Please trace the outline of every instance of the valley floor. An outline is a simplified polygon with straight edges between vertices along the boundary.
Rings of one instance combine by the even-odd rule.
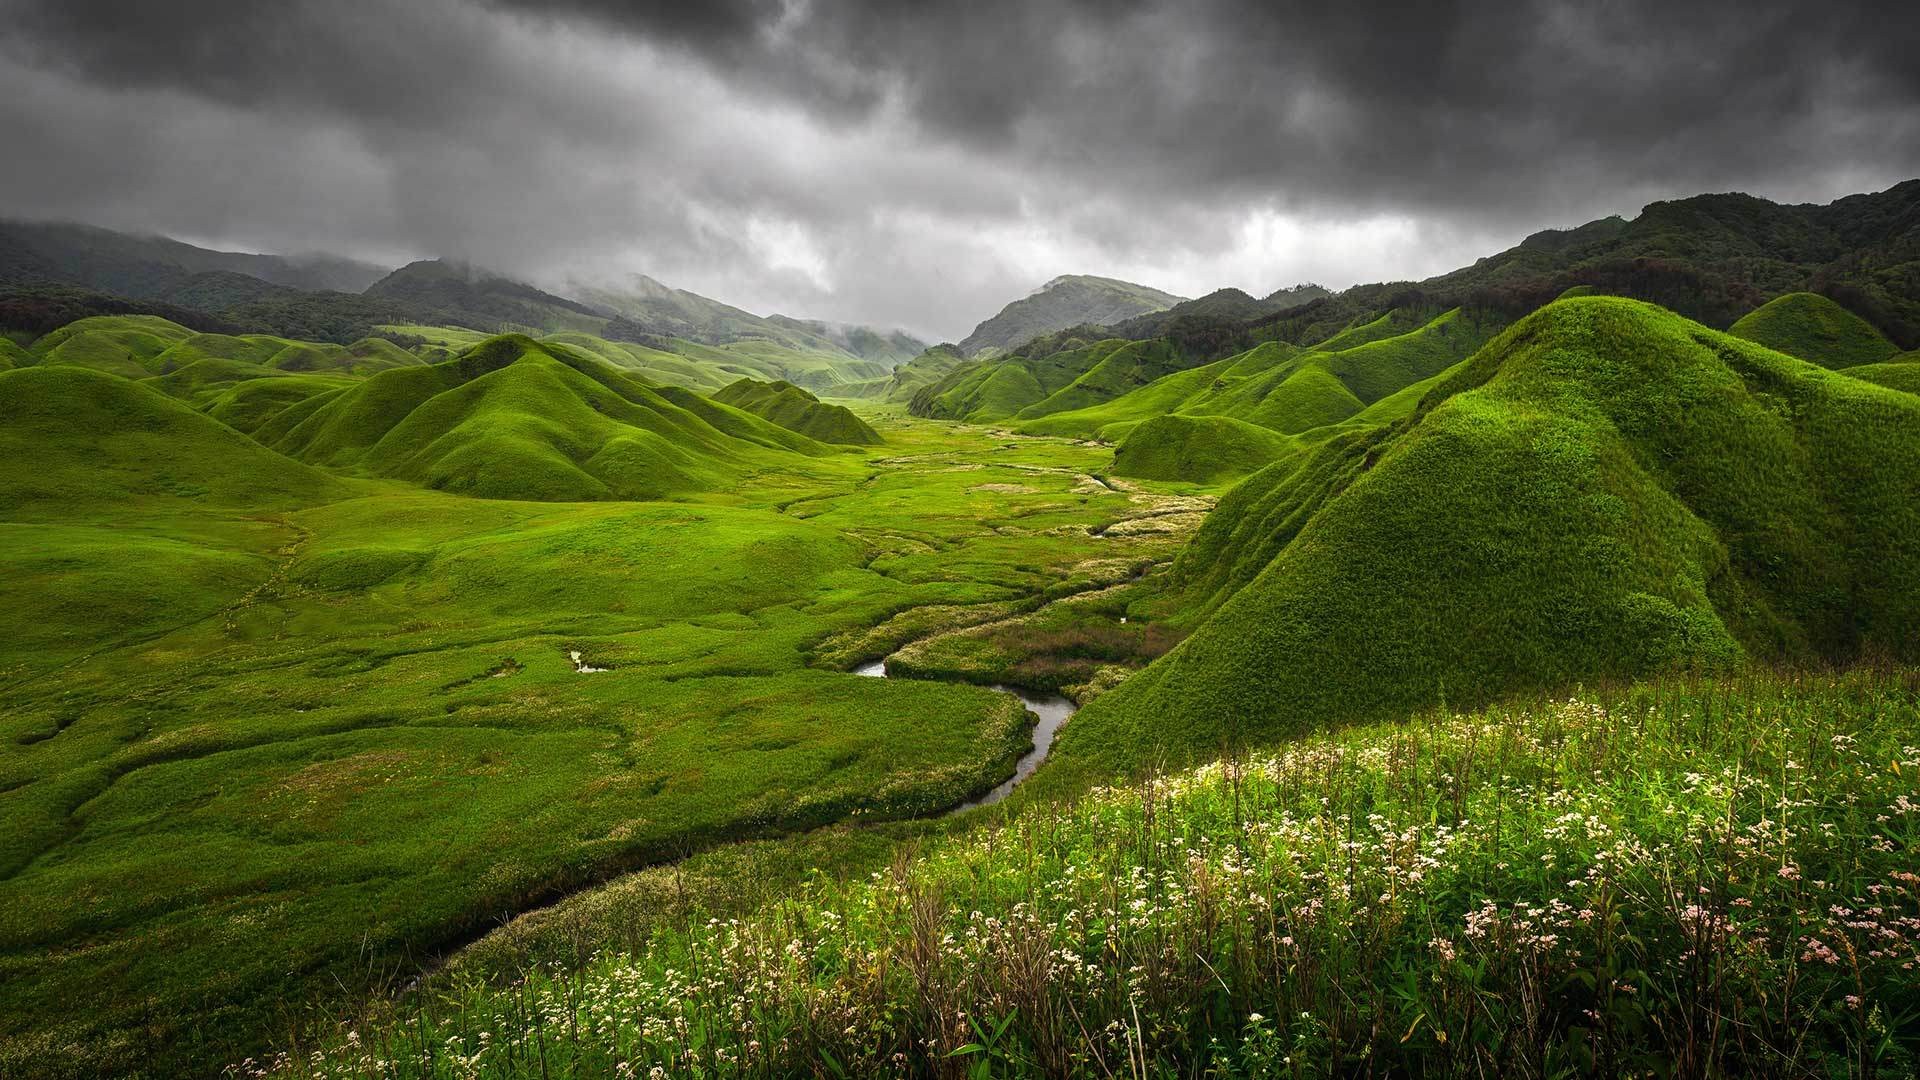
[[[300,1027],[307,1007],[408,979],[435,955],[516,913],[624,869],[680,858],[723,840],[788,833],[850,818],[880,820],[929,815],[993,788],[1028,745],[1029,717],[1012,696],[957,682],[860,678],[846,672],[940,630],[1017,618],[1052,599],[1111,590],[1168,559],[1193,519],[1191,497],[1095,479],[1111,455],[1098,447],[876,414],[888,443],[694,501],[566,504],[476,500],[383,481],[350,481],[346,496],[277,512],[215,512],[158,503],[0,525],[0,603],[23,614],[0,655],[5,752],[0,763],[0,1072],[121,1071],[220,1060]],[[994,683],[1009,673],[963,655],[949,674]],[[1062,674],[1025,680],[1052,690]]]

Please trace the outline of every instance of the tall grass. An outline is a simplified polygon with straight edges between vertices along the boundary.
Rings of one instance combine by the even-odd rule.
[[[367,1022],[333,1042],[234,1070],[307,1076],[1043,1076],[1604,1075],[1909,1076],[1920,1044],[1920,685],[1911,672],[1814,679],[1665,684],[1317,736],[1276,753],[1094,791],[1072,806],[1041,805],[901,853],[890,869],[850,883],[820,879],[745,918],[712,919],[687,906],[638,951],[599,955],[579,971],[532,970],[508,987],[471,984]]]

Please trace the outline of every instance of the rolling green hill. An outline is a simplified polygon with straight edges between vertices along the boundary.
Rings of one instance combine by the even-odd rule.
[[[130,315],[94,317],[75,321],[36,340],[29,348],[39,364],[83,367],[136,379],[166,372],[168,365],[157,360],[171,348],[193,337],[192,331],[157,316]]]
[[[1031,295],[1012,302],[995,315],[980,323],[958,346],[961,353],[971,357],[990,351],[1009,351],[1038,336],[1082,325],[1111,325],[1140,314],[1161,310],[1181,302],[1184,298],[1149,287],[1108,278],[1083,275],[1067,275],[1053,279]]]
[[[1847,375],[1886,387],[1910,393],[1920,394],[1920,350],[1897,355],[1882,363],[1862,365],[1845,369]]]
[[[1390,427],[1352,430],[1248,478],[1219,505],[1176,565],[1171,617],[1195,625],[1194,634],[1164,659],[1086,709],[1063,735],[1062,753],[1100,769],[1265,740],[1335,721],[1582,680],[1731,665],[1747,658],[1804,663],[1845,662],[1870,653],[1911,660],[1920,648],[1920,401],[1818,368],[1634,301],[1588,297],[1558,302],[1515,325],[1429,392],[1417,413]]]
[[[338,498],[346,486],[324,473],[270,451],[231,428],[141,383],[82,367],[44,364],[0,373],[0,474],[0,512],[8,519],[70,517],[87,508],[124,504],[270,508]]]
[[[323,402],[272,443],[277,449],[310,463],[415,481],[428,486],[483,497],[551,500],[640,499],[721,489],[755,468],[774,467],[828,451],[811,439],[678,388],[654,388],[590,356],[516,335],[502,335],[441,364],[384,371]]]
[[[1492,336],[1500,324],[1496,317],[1454,309],[1429,318],[1425,313],[1397,309],[1347,329],[1305,350],[1283,342],[1268,342],[1231,357],[1198,367],[1182,367],[1167,342],[1158,344],[1159,370],[1176,370],[1129,389],[1127,383],[1152,374],[1157,367],[1137,363],[1123,378],[1101,378],[1104,370],[1138,352],[1118,349],[1104,367],[1091,370],[1066,390],[1015,414],[1022,432],[1118,440],[1136,423],[1155,417],[1175,414],[1229,417],[1286,434],[1297,434],[1339,423],[1461,361]],[[1093,403],[1064,411],[1052,406],[1076,399]]]
[[[861,446],[878,444],[883,441],[875,430],[844,406],[826,404],[805,390],[784,382],[765,383],[750,379],[742,379],[710,395],[713,400],[759,416],[780,426],[823,443]]]
[[[1735,322],[1728,333],[1827,368],[1842,369],[1882,362],[1897,354],[1900,350],[1869,324],[1825,296],[1797,291],[1776,298]]]
[[[1115,449],[1113,472],[1122,476],[1213,485],[1251,473],[1297,451],[1297,443],[1284,434],[1226,416],[1159,415],[1133,426]]]

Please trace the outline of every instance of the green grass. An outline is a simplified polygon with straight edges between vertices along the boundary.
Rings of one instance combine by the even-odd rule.
[[[1389,428],[1354,428],[1248,478],[1224,499],[1174,568],[1180,591],[1151,606],[1195,630],[1173,654],[1083,711],[1062,737],[1059,753],[1097,776],[1352,719],[1451,701],[1479,702],[1522,689],[1686,667],[1724,668],[1751,658],[1794,663],[1844,663],[1875,652],[1913,659],[1920,635],[1920,410],[1914,398],[1819,369],[1633,301],[1586,298],[1559,302],[1521,321],[1426,394],[1418,413]]]
[[[700,503],[563,503],[473,499],[387,479],[341,478],[279,455],[146,383],[57,364],[2,373],[0,598],[9,616],[0,649],[0,1073],[170,1075],[209,1069],[366,990],[410,977],[434,951],[478,934],[502,916],[617,872],[747,837],[930,812],[997,783],[1025,740],[1025,718],[1007,696],[959,684],[861,679],[840,670],[952,624],[913,613],[1024,604],[1172,556],[1177,534],[1096,535],[1138,507],[1088,478],[1105,453],[1055,440],[1013,439],[877,414],[887,446],[809,457],[802,437],[683,389],[634,387],[511,341],[503,363],[398,368],[368,378],[285,374],[237,383],[224,393],[327,378],[343,385],[284,407],[393,400],[391,431],[414,417],[406,393],[366,394],[446,378],[452,393],[520,366],[617,417],[631,393],[687,430],[766,454]],[[538,397],[523,407],[583,430],[589,421]],[[574,650],[604,672],[576,673]]]
[[[1845,369],[1847,375],[1885,387],[1920,395],[1920,352],[1911,352],[1893,357],[1887,363],[1865,364]]]
[[[1779,296],[1735,322],[1727,333],[1827,368],[1842,369],[1881,363],[1898,353],[1900,349],[1869,324],[1826,297],[1805,291]]]
[[[437,364],[385,370],[325,401],[272,441],[275,448],[306,461],[483,497],[557,500],[630,499],[722,490],[752,472],[807,467],[809,459],[829,453],[824,445],[748,414],[674,388],[655,388],[582,353],[508,334],[472,347],[456,359]]]
[[[277,455],[228,427],[137,382],[81,367],[45,364],[0,373],[0,399],[8,402],[0,433],[0,511],[9,521],[67,519],[102,506],[222,507],[266,511],[338,496],[346,487],[331,476]]]
[[[741,379],[710,395],[714,401],[743,410],[822,443],[861,446],[878,445],[882,440],[872,427],[844,406],[824,404],[810,392],[785,382],[765,383],[750,379]]]
[[[1408,312],[1393,311],[1304,350],[1282,342],[1268,342],[1240,354],[1199,367],[1186,367],[1166,353],[1140,347],[1119,351],[1063,391],[1017,414],[1021,431],[1117,441],[1134,425],[1153,417],[1175,415],[1227,417],[1289,435],[1331,427],[1365,413],[1371,406],[1432,378],[1472,353],[1498,329],[1497,321],[1455,309],[1424,321]],[[1064,410],[1057,405],[1087,402]],[[1142,362],[1145,355],[1159,358],[1153,363]]]
[[[1546,905],[1554,879],[1508,871],[1593,853],[1547,843],[1564,799],[1587,799],[1652,850],[1679,837],[1664,810],[1727,761],[1766,771],[1792,745],[1820,788],[1794,792],[1795,865],[1847,890],[1877,884],[1913,837],[1875,838],[1868,809],[1891,799],[1914,710],[1910,676],[1803,690],[1785,683],[1669,688],[1593,710],[1537,709],[1330,736],[1241,774],[1284,845],[1235,851],[1315,873],[1287,886],[1322,919],[1268,935],[1324,946],[1304,967],[1201,946],[1201,882],[1228,881],[1220,772],[1088,797],[1091,786],[1371,719],[1677,669],[1911,660],[1920,635],[1920,399],[1796,360],[1628,300],[1561,301],[1458,360],[1485,328],[1461,315],[1374,319],[1315,351],[1275,343],[1196,369],[1155,343],[1103,342],[949,368],[909,403],[851,406],[883,445],[833,447],[661,377],[674,357],[733,382],[775,363],[759,346],[681,356],[571,334],[299,349],[275,339],[177,335],[159,323],[99,319],[31,346],[32,363],[0,376],[0,1074],[202,1074],[298,1032],[302,1039],[507,917],[632,869],[648,870],[495,935],[424,987],[440,1012],[362,1031],[459,1050],[512,999],[578,991],[546,1014],[578,1017],[607,978],[653,979],[721,940],[694,913],[753,919],[761,903],[834,901],[861,962],[805,970],[833,995],[865,978],[861,1009],[796,1044],[759,1029],[804,1075],[881,1064],[1105,1074],[1119,1059],[1054,1059],[1065,1000],[1090,1011],[1077,1041],[1104,1055],[1130,1019],[1137,1059],[1251,1071],[1281,1029],[1297,1061],[1441,1062],[1448,1069],[1646,1053],[1687,1018],[1663,998],[1600,1039],[1511,1007],[1544,997],[1538,968],[1408,966],[1485,899]],[[1383,878],[1332,894],[1332,832],[1299,831],[1316,807],[1378,835],[1445,824],[1474,845],[1442,887],[1359,908]],[[921,820],[1004,778],[1027,735],[1012,699],[965,682],[1058,687],[1086,703],[994,832]],[[1166,409],[1308,374],[1340,418],[1291,437],[1229,415]],[[600,1070],[653,1045],[605,1015],[577,1034],[546,1027],[491,1070]],[[1818,1018],[1802,1062],[1906,1051],[1912,1017],[1862,1006],[1852,1029]],[[944,953],[940,918],[1010,949],[1041,926],[1108,981],[1040,980],[1018,952]],[[1647,1001],[1685,961],[1637,877],[1621,923]],[[928,419],[993,411],[1055,403],[1121,448]],[[1139,873],[1170,920],[1089,934],[1066,913]],[[1761,991],[1819,1018],[1843,980],[1823,967],[1785,987],[1767,965],[1713,1006],[1730,1016]],[[951,1002],[990,1026],[959,1057],[918,1060]],[[1781,1029],[1746,1019],[1743,1044],[1715,1043],[1728,1072],[1762,1058]],[[1910,976],[1842,972],[1875,1005],[1911,994]],[[1783,886],[1741,893],[1778,921],[1802,916]],[[698,1047],[752,1053],[734,1027],[709,1026]],[[846,670],[886,656],[894,673],[954,680],[860,679]],[[506,992],[521,963],[551,960],[584,975],[542,973]],[[1554,968],[1553,1007],[1583,1000],[1568,969]],[[1834,736],[1852,738],[1881,773],[1852,769]],[[1822,812],[1852,847],[1846,863],[1813,824]],[[676,1008],[728,1007],[685,993]]]
[[[82,367],[135,379],[166,372],[167,366],[157,360],[172,347],[192,337],[192,332],[158,316],[99,316],[76,321],[38,339],[29,349],[40,364]]]
[[[1296,440],[1278,432],[1229,417],[1161,415],[1133,427],[1115,450],[1113,472],[1121,476],[1211,485],[1239,478],[1299,451]]]
[[[955,1075],[987,1077],[1489,1075],[1893,1076],[1910,1074],[1920,1053],[1920,903],[1916,675],[1908,672],[1840,679],[1665,683],[1357,729],[1090,794],[1071,804],[1029,803],[1013,816],[918,839],[891,858],[849,839],[718,853],[677,879],[645,876],[506,930],[420,994],[341,1025],[353,1030],[257,1064],[299,1077]],[[770,898],[729,882],[763,869],[785,889]]]

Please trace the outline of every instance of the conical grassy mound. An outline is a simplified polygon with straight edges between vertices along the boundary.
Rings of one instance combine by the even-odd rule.
[[[1733,323],[1728,333],[1824,367],[1840,369],[1884,362],[1900,351],[1874,327],[1827,297],[1801,291],[1778,297]]]
[[[229,427],[145,385],[86,368],[53,364],[0,372],[0,510],[10,516],[71,515],[78,508],[104,504],[189,502],[211,506],[277,507],[310,503],[341,494],[344,485],[322,472],[273,452]]]
[[[1297,451],[1295,441],[1284,434],[1228,417],[1167,415],[1150,419],[1133,427],[1115,450],[1113,472],[1121,476],[1207,484],[1218,483],[1251,473]]]
[[[783,427],[823,443],[862,446],[880,444],[883,440],[875,430],[844,406],[825,404],[811,393],[784,381],[765,382],[743,377],[711,395],[712,400],[752,413]]]
[[[1197,626],[1182,646],[1077,716],[1060,744],[1066,760],[1125,767],[1271,738],[1341,720],[1447,702],[1471,702],[1522,689],[1683,668],[1717,668],[1749,657],[1791,662],[1841,662],[1872,654],[1920,656],[1920,400],[1814,367],[1636,301],[1584,297],[1556,302],[1517,324],[1431,390],[1415,414],[1389,427],[1350,431],[1252,476],[1225,498],[1176,565],[1175,617]]]
[[[307,462],[403,479],[480,497],[547,500],[637,499],[722,489],[752,470],[827,451],[820,443],[688,391],[650,387],[602,362],[560,346],[545,346],[521,335],[502,335],[478,345],[456,359],[435,365],[392,368],[316,404],[273,442],[276,447]]]

